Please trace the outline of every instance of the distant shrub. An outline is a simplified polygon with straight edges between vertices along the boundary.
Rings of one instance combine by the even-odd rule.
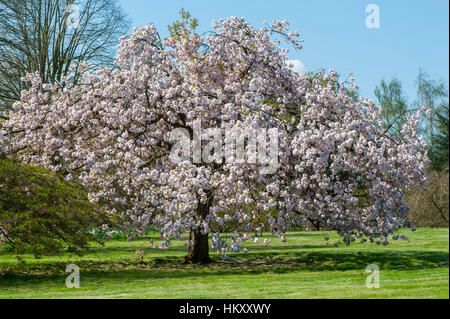
[[[99,240],[88,230],[107,222],[105,215],[98,211],[88,200],[87,194],[83,188],[75,183],[67,183],[60,177],[45,169],[21,164],[11,159],[0,158],[0,240],[3,245],[19,254],[30,253],[36,256],[57,254],[66,248],[77,253],[84,248],[88,247],[88,242],[92,240]]]
[[[420,190],[409,194],[406,198],[407,203],[410,205],[410,219],[414,226],[431,227],[448,227],[449,223],[449,169],[448,166],[441,171],[434,171],[429,174],[429,183],[426,190]]]
[[[109,228],[105,230],[103,230],[100,228],[93,228],[88,231],[93,235],[94,235],[97,240],[100,241],[106,240],[106,241],[114,239],[115,240],[126,238],[130,235],[129,234],[118,228]]]

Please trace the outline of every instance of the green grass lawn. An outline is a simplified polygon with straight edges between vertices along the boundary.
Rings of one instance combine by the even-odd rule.
[[[69,254],[38,259],[28,256],[24,256],[25,263],[18,263],[15,255],[0,248],[0,298],[449,298],[449,228],[436,229],[419,229],[415,232],[405,231],[410,241],[393,241],[391,245],[384,247],[366,243],[334,247],[339,237],[333,232],[296,232],[289,235],[287,244],[278,239],[272,238],[272,244],[247,245],[249,253],[234,254],[227,260],[220,259],[215,252],[210,252],[216,263],[208,265],[184,265],[181,261],[187,250],[179,241],[165,251],[151,249],[149,241],[150,236],[131,242],[120,240],[107,242],[105,247],[95,246],[82,257]],[[65,269],[67,264],[75,264],[80,267],[81,287],[77,289],[65,288]],[[365,271],[368,264],[377,264],[380,270],[380,288],[367,289],[365,282],[368,275]],[[139,262],[135,251],[143,248],[147,253],[143,262]],[[322,239],[327,235],[331,240],[327,242]]]

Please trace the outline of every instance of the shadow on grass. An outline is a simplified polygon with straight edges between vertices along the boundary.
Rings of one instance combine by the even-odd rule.
[[[320,249],[330,249],[330,246],[324,245],[302,245],[296,244],[288,245],[290,244],[275,245],[260,245],[251,247],[251,251],[254,252],[266,251],[270,253],[270,254],[274,254],[273,251],[292,251],[297,250]],[[148,243],[144,246],[107,246],[99,248],[95,248],[88,251],[88,253],[92,255],[102,254],[112,255],[120,253],[121,254],[134,254],[137,248],[145,248],[152,249]],[[177,245],[179,246],[171,246],[170,249],[164,252],[165,254],[178,255],[183,255],[187,254],[187,247]],[[158,250],[154,250],[152,251],[162,252]]]
[[[226,275],[236,275],[274,273],[287,273],[298,270],[331,271],[342,271],[355,270],[363,272],[368,264],[377,264],[381,270],[401,270],[437,268],[449,267],[449,254],[444,252],[427,252],[419,251],[397,252],[366,252],[350,253],[312,252],[296,252],[276,253],[268,252],[256,252],[243,255],[237,255],[225,261],[214,256],[214,263],[206,265],[183,265],[181,257],[148,258],[143,262],[103,262],[81,261],[77,263],[81,270],[84,282],[94,284],[101,284],[106,281],[118,281],[127,282],[137,280],[155,280]],[[20,267],[16,266],[5,266],[0,268],[0,288],[17,287],[24,284],[41,284],[45,282],[51,282],[63,284],[66,276],[65,269],[67,263],[59,262],[53,262],[48,264],[26,264]]]

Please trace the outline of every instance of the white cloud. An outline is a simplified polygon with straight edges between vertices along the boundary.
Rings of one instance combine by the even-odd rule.
[[[306,69],[304,65],[301,60],[297,59],[293,59],[295,60],[288,60],[287,62],[292,64],[293,65],[292,69],[300,74],[301,74],[305,73]]]

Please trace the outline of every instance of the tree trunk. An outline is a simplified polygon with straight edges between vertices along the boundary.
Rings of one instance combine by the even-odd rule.
[[[208,234],[203,234],[197,230],[192,230],[190,233],[190,240],[194,241],[194,245],[189,247],[189,251],[187,256],[185,257],[185,261],[189,263],[207,263],[211,262],[211,258],[209,256],[209,249]]]
[[[190,231],[190,240],[194,242],[194,245],[189,247],[188,255],[184,258],[186,263],[208,263],[212,261],[209,255],[209,247],[208,234],[202,234],[200,230],[196,229]],[[208,199],[206,203],[199,202],[197,210],[198,210],[199,215],[205,218],[209,213],[212,202],[212,194]]]

